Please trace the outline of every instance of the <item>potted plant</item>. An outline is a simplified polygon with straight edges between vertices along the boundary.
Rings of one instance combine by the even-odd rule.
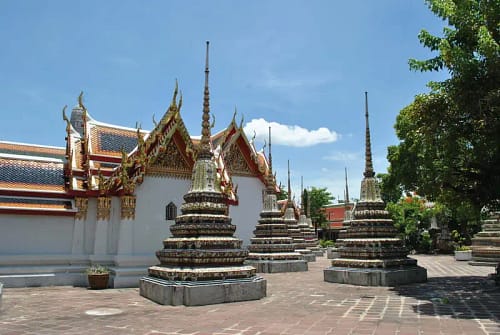
[[[94,264],[85,270],[88,278],[89,287],[92,289],[104,289],[108,287],[109,275],[110,272],[108,268],[103,266],[99,264]]]
[[[464,245],[465,241],[465,238],[461,236],[459,232],[456,230],[451,231],[451,235],[454,241],[455,247],[454,256],[455,254],[455,260],[460,261],[468,261],[472,259],[472,251],[470,247],[471,246],[468,246]]]

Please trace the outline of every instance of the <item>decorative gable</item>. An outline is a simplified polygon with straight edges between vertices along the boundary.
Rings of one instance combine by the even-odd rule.
[[[250,169],[249,164],[245,158],[238,144],[235,141],[229,148],[224,156],[224,159],[229,170],[231,175],[250,176],[254,176],[255,172]]]
[[[189,179],[191,177],[192,167],[192,162],[188,160],[187,156],[181,150],[174,136],[168,143],[166,147],[162,147],[156,157],[151,157],[146,172],[147,175],[173,176],[173,177]]]

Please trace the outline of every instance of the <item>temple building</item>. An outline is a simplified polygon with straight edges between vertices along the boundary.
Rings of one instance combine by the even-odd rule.
[[[287,226],[283,219],[281,211],[278,209],[276,193],[276,186],[275,177],[272,172],[271,133],[271,128],[269,128],[269,169],[267,187],[264,196],[264,202],[263,209],[260,214],[260,218],[254,232],[255,237],[251,239],[251,244],[248,248],[250,252],[245,263],[254,266],[258,272],[274,273],[279,272],[284,272],[307,271],[308,267],[307,262],[303,258],[300,253],[294,251],[293,239],[289,236]]]
[[[372,161],[368,115],[367,93],[365,93],[365,120],[366,124],[365,141],[365,166],[364,177],[361,183],[360,199],[356,204],[353,211],[351,220],[345,231],[340,232],[338,247],[340,257],[332,260],[332,266],[324,270],[324,280],[329,282],[368,286],[393,286],[418,282],[425,282],[427,278],[427,270],[417,265],[416,259],[407,257],[408,251],[401,239],[397,237],[397,231],[381,197],[379,186],[375,177]]]
[[[208,52],[209,42],[207,41],[204,96],[201,138],[197,146],[195,162],[192,171],[190,191],[185,194],[180,215],[175,218],[175,224],[169,228],[173,236],[162,241],[164,248],[155,253],[161,264],[148,268],[148,276],[140,279],[140,294],[158,303],[166,305],[184,305],[189,306],[202,305],[260,299],[266,296],[266,282],[262,277],[256,276],[256,269],[243,263],[249,251],[242,249],[242,240],[233,237],[236,227],[228,213],[228,202],[232,200],[232,196],[230,179],[219,170],[215,159],[211,142],[211,135],[208,77],[209,73],[208,60]]]
[[[111,287],[137,287],[140,278],[146,274],[149,266],[156,264],[155,252],[180,211],[184,194],[189,190],[200,139],[189,135],[181,116],[182,100],[176,85],[169,108],[151,131],[124,127],[98,121],[91,116],[84,104],[82,94],[68,119],[64,108],[63,117],[66,123],[66,147],[55,147],[0,141],[0,280],[5,286],[86,285],[86,277],[83,273],[87,265],[98,263],[111,267]],[[263,153],[254,149],[253,140],[249,141],[234,117],[226,128],[209,137],[222,192],[231,206],[230,214],[237,226],[236,236],[248,245],[262,206],[262,193],[266,187],[267,161]]]

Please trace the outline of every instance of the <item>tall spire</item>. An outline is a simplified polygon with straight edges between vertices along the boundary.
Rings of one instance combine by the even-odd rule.
[[[300,211],[301,215],[305,215],[305,209],[304,205],[305,201],[304,193],[303,180],[303,176],[301,176],[301,202]]]
[[[205,81],[204,92],[203,105],[202,128],[202,134],[201,138],[199,151],[198,156],[200,158],[211,158],[213,155],[210,144],[211,131],[210,130],[210,117],[209,94],[209,87],[208,83],[209,75],[209,40],[206,43],[206,53],[205,76]]]
[[[275,186],[273,172],[272,165],[272,161],[271,142],[271,128],[269,125],[269,139],[268,137],[269,145],[269,155],[268,153],[269,169],[267,179],[267,193],[270,194],[274,194],[275,192]]]
[[[370,178],[374,177],[375,174],[373,168],[371,149],[370,133],[369,124],[368,103],[368,99],[367,92],[365,92],[365,121],[366,125],[365,138],[365,170],[364,175],[366,178]]]
[[[345,200],[345,204],[348,204],[349,202],[349,197],[348,180],[347,173],[347,169],[345,166],[345,194],[344,192]]]
[[[292,207],[290,206],[291,204],[291,190],[290,173],[290,163],[288,159],[288,206],[286,207]]]

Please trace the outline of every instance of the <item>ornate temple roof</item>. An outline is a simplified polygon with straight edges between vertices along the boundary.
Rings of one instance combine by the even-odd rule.
[[[64,173],[65,155],[64,148],[0,141],[0,212],[20,212],[28,214],[34,214],[38,211],[46,211],[54,213],[74,213],[70,199],[59,199],[66,197]]]

